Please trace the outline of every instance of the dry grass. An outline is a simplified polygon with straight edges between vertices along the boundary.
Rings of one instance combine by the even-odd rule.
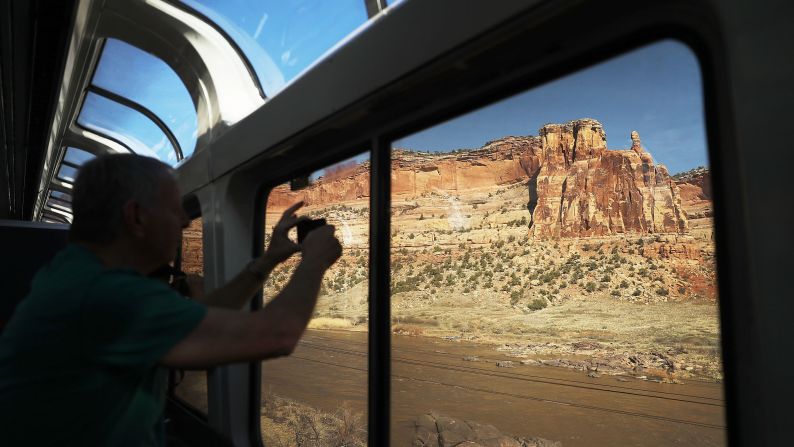
[[[352,321],[348,319],[344,318],[322,317],[313,318],[309,323],[308,329],[351,329],[354,325]]]
[[[354,412],[344,405],[331,414],[307,405],[280,397],[268,391],[263,398],[263,406],[261,412],[261,421],[262,434],[265,445],[279,447],[362,447],[366,445],[367,434],[363,415]]]

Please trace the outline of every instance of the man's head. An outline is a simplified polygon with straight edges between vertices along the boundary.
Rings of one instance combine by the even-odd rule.
[[[124,239],[131,241],[138,254],[162,264],[172,260],[175,255],[182,229],[189,223],[181,204],[181,197],[170,167],[153,158],[129,154],[114,154],[101,156],[84,164],[80,169],[74,186],[72,207],[74,217],[70,232],[71,241],[105,245],[109,245]]]

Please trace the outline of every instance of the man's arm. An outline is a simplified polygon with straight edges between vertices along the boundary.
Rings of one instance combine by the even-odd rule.
[[[169,351],[161,360],[161,364],[170,367],[197,369],[230,363],[257,360],[286,355],[292,352],[310,319],[316,302],[324,272],[341,256],[341,246],[333,234],[334,227],[327,225],[310,232],[303,244],[303,259],[284,288],[265,308],[253,313],[214,308],[210,308],[206,316],[192,332]]]
[[[298,202],[284,211],[283,215],[274,227],[270,244],[263,257],[254,261],[252,268],[259,273],[256,275],[246,269],[241,272],[224,285],[205,295],[192,297],[197,301],[210,307],[219,307],[238,310],[244,307],[249,301],[261,288],[263,283],[277,265],[287,259],[296,252],[300,251],[300,247],[288,238],[288,231],[307,217],[298,217],[294,214],[304,203]]]

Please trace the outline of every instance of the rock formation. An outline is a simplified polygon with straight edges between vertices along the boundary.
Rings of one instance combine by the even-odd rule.
[[[600,122],[590,119],[582,119],[563,124],[549,124],[540,129],[541,146],[541,167],[537,174],[529,173],[530,208],[533,220],[532,231],[534,235],[544,237],[596,236],[623,233],[684,233],[687,228],[686,217],[682,211],[678,189],[664,166],[655,164],[650,154],[643,149],[637,132],[632,132],[632,148],[628,150],[607,150],[606,137]],[[532,189],[537,189],[537,205],[533,207]]]
[[[624,233],[684,233],[687,229],[687,218],[682,209],[679,189],[663,165],[656,164],[651,156],[642,146],[639,133],[631,132],[632,147],[628,150],[608,150],[603,126],[594,119],[580,119],[561,124],[547,124],[540,129],[538,136],[505,137],[488,143],[478,150],[436,154],[421,153],[397,149],[392,153],[393,161],[391,176],[392,194],[404,198],[436,193],[455,195],[462,192],[523,182],[527,188],[527,208],[529,212],[530,235],[542,238],[600,236]],[[269,205],[281,208],[299,199],[305,200],[309,205],[369,199],[369,165],[363,164],[345,169],[344,175],[335,172],[332,180],[319,179],[303,191],[292,192],[285,187],[276,188],[270,196]]]

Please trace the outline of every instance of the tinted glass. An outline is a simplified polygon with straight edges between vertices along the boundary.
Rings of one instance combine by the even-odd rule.
[[[202,218],[193,219],[187,228],[182,231],[181,258],[180,269],[187,274],[193,287],[191,293],[203,293],[203,235]],[[175,395],[196,409],[206,414],[208,410],[207,383],[207,372],[202,370],[188,371],[175,371],[173,372],[177,384],[175,388]]]
[[[61,192],[59,191],[52,191],[51,194],[52,197],[68,202],[72,202],[72,197],[70,194]]]
[[[567,447],[598,445],[725,445],[726,441],[711,195],[699,68],[696,58],[684,45],[668,41],[649,46],[393,142],[392,193],[392,445],[563,445]]]
[[[343,247],[343,256],[326,273],[321,286],[320,296],[307,330],[293,354],[288,357],[267,361],[262,364],[262,395],[261,426],[264,445],[364,446],[367,438],[367,352],[369,228],[369,163],[367,154],[311,174],[309,185],[293,192],[287,183],[272,190],[268,198],[265,221],[265,242],[269,244],[272,230],[286,208],[300,200],[306,204],[297,214],[323,219],[336,227],[336,234]],[[265,312],[268,304],[288,282],[301,257],[297,254],[273,270],[264,287]]]
[[[332,1],[308,0],[182,0],[188,5],[205,15],[225,31],[243,52],[251,64],[266,95],[271,96],[276,94],[289,82],[338,42],[367,20],[365,4],[362,0],[338,0]]]
[[[56,204],[66,208],[71,209],[71,202],[59,199],[55,197],[51,193],[51,196],[48,201],[49,204]]]
[[[64,159],[66,161],[72,163],[76,165],[81,165],[87,161],[88,161],[96,157],[94,155],[86,151],[72,147],[68,147],[65,154]]]
[[[62,180],[68,181],[73,183],[77,175],[77,169],[67,165],[61,165],[57,177]]]
[[[123,143],[137,154],[157,158],[171,165],[175,165],[177,161],[174,149],[166,136],[155,123],[144,115],[128,107],[93,93],[89,92],[86,96],[78,121],[80,125],[90,130],[106,135]]]
[[[187,89],[175,72],[164,62],[156,57],[124,42],[114,39],[107,39],[92,82],[93,84],[127,98],[147,108],[161,119],[175,136],[185,157],[189,156],[194,150],[197,137],[197,117],[194,104]]]

